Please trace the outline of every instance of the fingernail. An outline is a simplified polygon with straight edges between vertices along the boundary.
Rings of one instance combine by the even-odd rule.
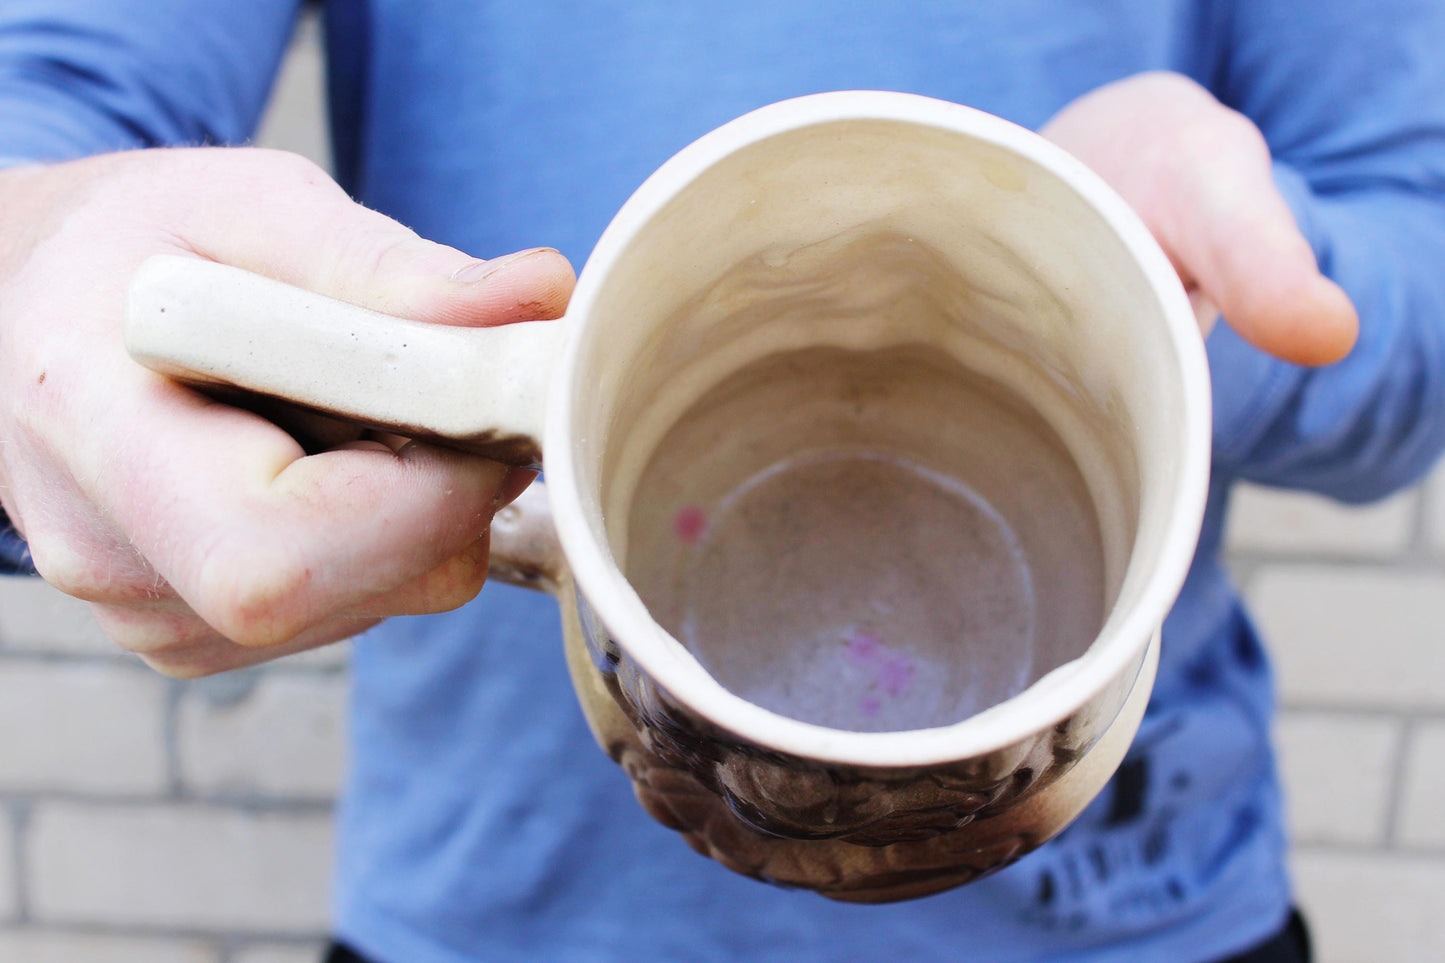
[[[509,467],[498,486],[497,491],[492,500],[492,507],[494,511],[499,510],[515,501],[538,474],[532,470],[513,467]]]
[[[551,248],[540,247],[526,250],[487,260],[477,260],[462,266],[451,275],[451,280],[465,284],[477,283],[495,274],[501,270],[524,259],[552,251]]]

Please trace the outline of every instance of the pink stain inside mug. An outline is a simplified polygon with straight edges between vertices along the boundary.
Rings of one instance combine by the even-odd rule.
[[[678,510],[673,519],[673,529],[676,536],[684,543],[690,545],[696,544],[706,532],[708,524],[707,515],[702,509],[694,505],[687,505]]]
[[[883,651],[884,646],[882,640],[872,633],[862,630],[856,630],[849,635],[846,641],[848,659],[855,664],[867,664],[875,662]]]
[[[906,694],[912,686],[916,668],[914,660],[905,654],[891,650],[883,640],[873,633],[862,629],[854,629],[845,638],[845,657],[849,663],[868,669],[872,688],[895,698]],[[876,715],[882,705],[876,696],[869,695],[859,705],[865,715]]]
[[[890,696],[897,697],[905,694],[911,688],[915,671],[913,660],[902,654],[888,654],[877,667],[875,677],[876,684]]]

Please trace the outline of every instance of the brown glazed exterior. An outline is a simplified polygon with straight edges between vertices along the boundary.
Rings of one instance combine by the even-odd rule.
[[[1079,810],[1072,798],[1045,800],[1047,792],[1085,756],[1127,699],[1136,677],[1130,672],[1080,710],[1027,739],[982,757],[927,767],[870,768],[805,759],[746,741],[682,706],[636,667],[569,583],[560,592],[569,671],[598,744],[625,770],[644,809],[662,824],[679,832],[695,850],[739,873],[777,885],[810,889],[837,900],[873,904],[918,898],[968,883],[1015,861],[1061,831]]]

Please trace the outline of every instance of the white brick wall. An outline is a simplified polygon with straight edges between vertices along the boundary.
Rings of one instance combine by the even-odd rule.
[[[1285,781],[1289,789],[1287,799],[1293,836],[1297,842],[1378,845],[1385,843],[1391,810],[1393,777],[1396,770],[1404,725],[1398,720],[1386,717],[1363,717],[1332,712],[1308,711],[1289,713],[1277,723],[1275,735]]]
[[[59,653],[85,655],[117,660],[122,656],[100,629],[87,606],[73,601],[52,591],[36,579],[0,578],[0,652],[36,652],[51,655]]]
[[[67,791],[103,794],[156,795],[166,789],[164,681],[142,665],[12,660],[0,663],[0,732],[8,735],[0,741],[0,790],[14,792]]]
[[[1445,709],[1445,575],[1445,571],[1415,571],[1388,566],[1299,564],[1272,564],[1260,570],[1250,586],[1249,597],[1265,637],[1282,642],[1275,648],[1282,694],[1287,701],[1365,707],[1399,705],[1422,709]]]
[[[326,814],[243,812],[192,804],[124,806],[55,802],[38,804],[30,815],[26,848],[28,908],[33,920],[56,924],[139,926],[179,930],[255,931],[276,933],[325,931],[328,918],[328,875],[331,864],[331,825]]]
[[[1445,941],[1445,471],[1442,467],[1426,485],[1376,506],[1352,509],[1309,496],[1243,490],[1228,534],[1235,567],[1274,658],[1283,708],[1275,733],[1288,795],[1297,891],[1315,934],[1319,963],[1369,963],[1441,960]]]
[[[1294,859],[1295,879],[1315,937],[1320,963],[1440,963],[1445,938],[1445,860],[1424,858],[1399,852],[1303,850]]]
[[[1347,506],[1310,494],[1248,486],[1236,491],[1228,527],[1228,542],[1239,552],[1307,553],[1313,556],[1390,557],[1404,549],[1414,535],[1418,493],[1411,491],[1372,505]]]
[[[204,686],[194,686],[181,698],[176,719],[178,756],[183,787],[202,795],[240,795],[256,793],[278,797],[331,799],[338,791],[345,760],[344,716],[345,684],[341,676],[281,675],[262,675],[246,698],[233,702],[208,698]]]

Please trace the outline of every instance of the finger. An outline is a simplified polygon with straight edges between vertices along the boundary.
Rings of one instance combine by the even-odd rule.
[[[526,490],[539,475],[537,471],[517,467],[509,466],[494,502],[494,509],[498,510],[510,504]],[[346,443],[336,447],[377,450],[386,450],[397,454],[406,446],[414,443],[413,440],[397,434],[380,431],[367,431],[365,437],[356,441]]]
[[[154,429],[144,446],[116,444],[106,453],[113,477],[127,480],[118,490],[97,492],[123,530],[134,533],[135,545],[182,598],[223,636],[248,646],[279,644],[363,600],[386,593],[434,569],[475,542],[487,528],[507,469],[495,463],[425,445],[410,444],[397,453],[371,446],[349,447],[306,457],[292,439],[253,415],[209,403],[142,370],[137,376],[155,378],[153,392],[166,402],[166,414],[114,412],[119,424],[150,423]]]
[[[519,497],[538,478],[539,472],[520,468],[512,468],[504,480],[500,488],[495,507],[499,510],[509,505]]]
[[[183,614],[159,612],[150,607],[96,605],[91,607],[100,626],[113,641],[162,674],[176,678],[191,679],[250,666],[316,648],[352,637],[375,625],[380,620],[338,616],[281,644],[262,648],[242,646],[222,636],[193,613]]]
[[[1329,364],[1347,355],[1358,335],[1358,317],[1347,294],[1319,271],[1316,259],[1273,180],[1268,151],[1254,126],[1235,114],[1229,129],[1212,142],[1216,150],[1191,150],[1170,180],[1156,229],[1187,282],[1193,282],[1218,309],[1228,324],[1250,343],[1284,360],[1307,365]]]
[[[186,239],[203,256],[260,273],[349,302],[397,316],[445,324],[478,325],[561,317],[576,279],[568,260],[551,248],[530,249],[490,260],[478,260],[456,249],[424,239],[396,221],[356,204],[324,172],[306,160],[277,151],[179,151],[177,163],[197,167],[228,216],[223,220],[188,218]],[[248,197],[245,205],[234,203],[237,196]]]
[[[241,645],[225,637],[192,611],[180,604],[96,604],[91,607],[103,631],[119,646],[142,658],[148,665],[169,676],[191,678],[256,664],[337,641],[358,634],[389,616],[434,614],[456,609],[474,598],[484,585],[487,573],[487,538],[485,534],[478,541],[430,571],[392,591],[361,602],[352,610],[342,612],[282,643],[262,647]]]
[[[108,638],[124,650],[143,657],[163,657],[167,653],[203,649],[224,642],[227,647],[234,646],[186,606],[175,607],[140,603],[94,603],[89,607],[97,622]]]
[[[451,611],[471,601],[483,588],[488,574],[489,536],[485,534],[477,541],[424,574],[390,591],[357,604],[355,614],[375,618],[389,617],[393,615],[424,615]]]
[[[13,473],[17,480],[11,484],[12,518],[25,538],[32,561],[41,577],[54,588],[77,599],[90,602],[145,603],[177,600],[168,584],[84,492],[66,474],[48,465],[49,458],[40,458]]]
[[[355,621],[346,620],[338,623],[330,623],[287,643],[265,648],[251,648],[224,641],[213,646],[171,652],[157,656],[140,656],[141,660],[157,671],[172,678],[193,679],[254,666],[340,642],[360,634],[381,620]]]

